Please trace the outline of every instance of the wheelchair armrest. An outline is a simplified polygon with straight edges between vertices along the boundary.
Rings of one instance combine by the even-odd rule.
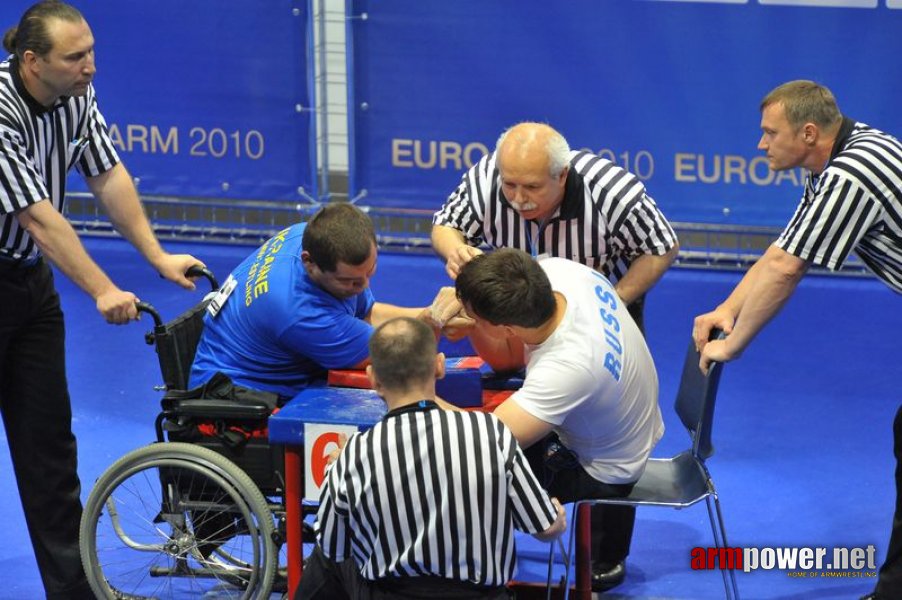
[[[179,399],[171,398],[166,400],[166,413],[173,416],[182,416],[217,419],[224,418],[251,419],[266,419],[271,413],[271,409],[264,403],[252,403],[248,402],[238,403],[232,400],[214,399]]]

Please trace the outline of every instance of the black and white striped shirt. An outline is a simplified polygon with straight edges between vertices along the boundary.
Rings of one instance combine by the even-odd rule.
[[[775,243],[785,251],[811,263],[835,270],[842,266],[851,251],[855,251],[865,264],[894,291],[902,293],[902,143],[894,137],[861,123],[845,118],[826,169],[818,176],[809,174],[801,202],[790,222]]]
[[[19,225],[14,213],[40,201],[49,199],[57,210],[62,213],[67,171],[74,166],[85,176],[96,176],[112,168],[120,161],[109,137],[106,124],[97,106],[93,85],[89,85],[86,95],[81,97],[62,97],[49,109],[42,106],[27,92],[18,70],[18,60],[12,56],[0,63],[0,259],[27,260],[38,256],[39,250],[33,240]]]
[[[587,265],[616,281],[621,278],[635,258],[643,254],[663,255],[676,246],[677,239],[675,233],[639,179],[610,161],[585,151],[572,151],[570,158],[564,198],[561,204],[544,225],[536,221],[525,219],[516,212],[503,195],[495,153],[485,156],[464,175],[461,183],[433,218],[433,224],[450,227],[462,232],[468,244],[476,246],[483,242],[493,247],[508,247],[519,248],[536,256],[547,255],[567,258]]]
[[[364,577],[371,580],[394,577],[435,576],[487,586],[502,586],[512,578],[516,560],[513,527],[529,533],[544,531],[554,522],[557,511],[531,471],[512,433],[493,415],[481,412],[444,411],[428,400],[392,410],[374,428],[351,437],[338,460],[327,471],[315,528],[324,554],[335,560],[353,557]]]

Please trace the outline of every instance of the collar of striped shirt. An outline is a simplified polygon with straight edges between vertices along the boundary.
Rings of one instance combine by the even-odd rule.
[[[58,99],[52,107],[48,108],[39,103],[30,93],[27,89],[20,75],[18,57],[14,55],[9,61],[10,75],[17,92],[26,103],[31,111],[37,115],[40,115],[54,110],[68,101],[69,96],[63,96]]]
[[[420,401],[395,408],[387,412],[383,419],[384,420],[396,416],[410,412],[424,411],[439,407],[434,401],[425,399]]]
[[[843,116],[842,123],[840,128],[837,133],[837,137],[833,146],[828,163],[834,159],[845,146],[855,126],[856,121],[845,116]]]
[[[571,219],[576,218],[582,213],[586,191],[583,178],[579,173],[577,173],[571,161],[565,184],[563,201],[560,207],[559,215],[561,219]]]

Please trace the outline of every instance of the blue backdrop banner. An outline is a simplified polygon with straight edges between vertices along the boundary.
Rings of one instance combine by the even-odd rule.
[[[73,1],[83,13],[95,36],[97,72],[95,82],[99,103],[124,163],[136,179],[140,193],[182,196],[297,200],[316,193],[311,134],[313,126],[308,71],[310,14],[307,0],[156,0],[150,3],[113,0]],[[3,1],[0,14],[4,28],[14,25],[31,1]]]
[[[365,204],[435,210],[459,182],[461,173],[493,147],[501,130],[522,120],[546,121],[564,134],[573,148],[589,148],[638,174],[670,220],[747,225],[783,225],[800,197],[803,174],[800,170],[772,173],[757,146],[760,135],[759,101],[769,90],[790,79],[813,79],[832,88],[845,114],[896,135],[902,134],[902,82],[897,66],[902,50],[902,0],[571,0],[563,4],[534,0],[425,2],[414,0],[353,0],[350,9],[352,107],[351,193],[366,196]]]

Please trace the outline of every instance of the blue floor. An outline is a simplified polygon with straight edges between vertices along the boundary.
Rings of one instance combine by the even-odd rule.
[[[765,330],[741,360],[725,368],[720,391],[714,439],[718,453],[708,462],[720,493],[731,547],[876,547],[878,566],[886,549],[893,503],[891,422],[901,400],[902,299],[874,280],[808,277],[781,315]],[[67,317],[70,385],[80,453],[80,472],[86,497],[93,480],[120,455],[153,440],[152,423],[160,397],[151,387],[160,381],[154,351],[142,342],[150,321],[123,327],[106,326],[90,301],[62,276],[57,279]],[[724,597],[720,572],[691,570],[690,550],[711,545],[711,534],[703,505],[684,510],[640,509],[625,584],[603,597],[642,599],[703,599]],[[649,299],[646,315],[650,346],[659,369],[661,399],[668,430],[654,455],[667,456],[684,449],[688,442],[673,413],[672,402],[694,314],[712,308],[738,282],[739,274],[674,269],[665,276]],[[874,580],[872,569],[849,572],[843,578],[825,570],[801,578],[779,569],[738,573],[741,596],[750,599],[851,599],[871,590]],[[7,452],[0,452],[0,507],[7,516],[8,535],[0,546],[0,571],[4,576],[0,599],[33,599],[44,597],[22,518]],[[114,240],[88,240],[87,247],[117,283],[157,306],[167,319],[194,302],[195,298],[159,280],[128,246]],[[432,257],[382,254],[373,286],[379,300],[409,305],[424,305],[446,281],[441,265]],[[194,253],[223,277],[251,248],[183,244],[169,249]],[[524,537],[520,545],[519,579],[544,581],[547,546]]]

